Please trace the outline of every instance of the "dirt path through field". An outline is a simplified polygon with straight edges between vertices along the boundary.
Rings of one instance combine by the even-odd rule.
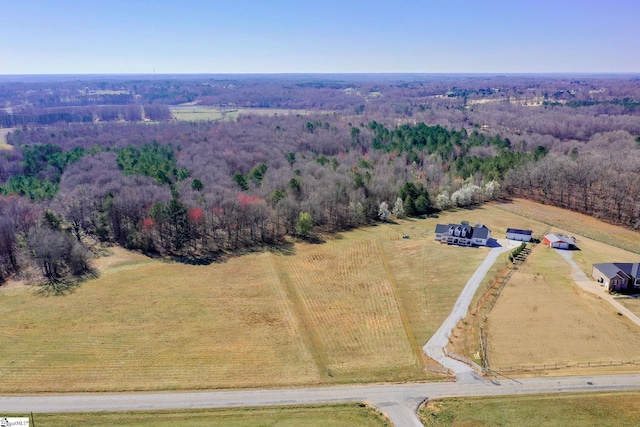
[[[592,293],[611,304],[620,313],[628,318],[637,325],[640,326],[640,318],[616,300],[614,296],[606,292],[605,289],[592,280],[590,280],[573,259],[573,252],[565,250],[556,249],[556,252],[571,266],[572,270],[571,277],[582,290]]]
[[[434,334],[423,347],[424,353],[446,368],[452,370],[456,375],[459,381],[473,381],[481,378],[470,366],[446,356],[444,350],[455,327],[466,315],[470,304],[477,289],[490,268],[501,254],[514,248],[516,244],[507,240],[500,239],[497,247],[493,247],[488,253],[485,259],[468,281],[461,293],[453,308],[451,313]]]

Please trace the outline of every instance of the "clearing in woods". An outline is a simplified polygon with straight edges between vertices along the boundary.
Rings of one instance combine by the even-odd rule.
[[[6,137],[8,133],[12,132],[16,128],[0,128],[0,150],[9,150],[13,149],[13,147],[7,143]]]
[[[226,108],[210,106],[204,106],[198,105],[196,106],[178,106],[170,107],[171,112],[175,119],[179,121],[206,121],[235,120],[241,115],[266,115],[271,116],[280,114],[281,115],[295,114],[302,115],[307,115],[312,113],[308,110],[279,109],[275,108]]]

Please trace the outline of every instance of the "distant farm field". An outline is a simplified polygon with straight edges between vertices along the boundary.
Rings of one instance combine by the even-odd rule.
[[[132,412],[104,412],[80,413],[34,414],[34,424],[52,427],[83,426],[108,426],[121,425],[131,427],[153,426],[158,427],[188,426],[193,427],[215,427],[266,426],[275,425],[285,427],[372,427],[376,426],[385,427],[391,425],[386,418],[372,408],[361,404],[347,403],[348,404],[305,406],[256,408],[229,408],[198,410],[179,410]],[[29,414],[2,414],[12,416],[29,416]]]
[[[637,425],[640,418],[640,392],[619,392],[617,393],[589,393],[499,396],[442,399],[430,401],[420,408],[420,418],[426,427],[449,426],[473,426],[568,427],[601,426],[632,427]]]
[[[276,109],[278,108],[227,108],[208,106],[178,106],[170,107],[171,112],[176,119],[180,121],[208,121],[231,120],[235,120],[241,115],[247,115],[251,114],[260,115],[266,115],[270,116],[275,115],[299,114],[303,115],[310,114],[310,111],[306,110]]]

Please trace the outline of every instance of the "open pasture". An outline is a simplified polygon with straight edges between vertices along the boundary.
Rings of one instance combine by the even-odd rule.
[[[616,393],[584,393],[562,394],[495,396],[485,397],[459,398],[440,399],[429,401],[420,408],[420,418],[426,427],[447,426],[477,426],[568,427],[601,426],[631,427],[636,426],[640,417],[640,392],[618,392]]]
[[[299,339],[298,324],[273,270],[269,253],[255,254],[208,266],[194,266],[157,261],[118,249],[113,262],[108,257],[99,262],[106,265],[98,279],[85,282],[71,294],[61,297],[41,297],[31,288],[0,287],[0,310],[3,320],[0,327],[4,350],[0,356],[1,392],[159,390],[262,386],[287,386],[321,382],[303,341]]]
[[[502,292],[488,319],[488,357],[491,368],[498,370],[502,367],[549,364],[564,362],[632,361],[640,359],[640,329],[626,318],[618,315],[615,309],[608,303],[579,289],[570,277],[571,269],[556,251],[538,244],[527,260],[513,276]],[[566,374],[567,370],[557,371]]]
[[[488,335],[488,360],[493,369],[569,362],[574,363],[603,362],[607,361],[626,362],[639,359],[640,353],[639,331],[637,327],[619,316],[612,306],[580,290],[572,280],[570,267],[558,254],[540,244],[510,280],[500,295],[485,327]],[[573,252],[573,258],[589,277],[593,263],[612,261],[630,262],[638,260],[638,254],[583,236],[580,231],[606,241],[621,242],[628,245],[635,244],[634,233],[577,213],[523,200],[515,200],[511,203],[491,203],[486,209],[496,208],[506,213],[515,212],[523,219],[529,215],[530,226],[513,225],[517,228],[531,228],[537,236],[546,230],[576,235],[579,250]],[[481,323],[487,301],[473,313],[470,313],[454,332],[450,349],[469,358],[479,355],[478,327]],[[506,259],[495,264],[493,270],[484,280],[487,285],[503,268],[512,266]],[[597,367],[597,372],[626,372],[634,366]],[[572,232],[551,226],[558,224],[573,224]],[[578,369],[573,367],[549,372],[565,373]],[[476,299],[488,288],[481,286],[476,294]],[[533,375],[544,371],[536,370]],[[612,240],[613,235],[621,237]]]
[[[330,238],[323,244],[297,243],[292,256],[266,252],[246,255],[208,266],[193,266],[155,260],[115,247],[111,256],[96,260],[101,277],[81,284],[73,293],[59,297],[45,297],[37,294],[33,287],[11,285],[0,287],[0,310],[3,320],[0,326],[4,350],[0,356],[1,392],[56,392],[226,388],[235,387],[290,386],[339,382],[419,380],[442,378],[423,369],[423,361],[393,281],[394,272],[385,262],[380,242],[394,237],[395,233],[384,227],[367,227]],[[421,228],[424,222],[411,223]],[[430,236],[421,243],[429,244]]]
[[[284,386],[359,381],[394,381],[436,379],[442,377],[425,371],[420,348],[450,311],[466,281],[486,254],[487,248],[460,248],[437,244],[433,240],[434,225],[443,219],[430,218],[362,228],[326,238],[325,244],[296,243],[293,255],[254,253],[207,266],[194,266],[158,261],[115,247],[111,256],[95,260],[101,277],[81,284],[73,293],[62,297],[42,297],[29,287],[3,286],[0,290],[2,320],[0,331],[7,344],[0,358],[3,379],[0,392],[102,391]],[[447,214],[446,221],[475,220],[502,227],[527,225],[512,214],[491,207]]]
[[[351,380],[373,372],[388,378],[419,375],[422,368],[422,359],[412,336],[403,323],[403,307],[399,304],[389,271],[385,267],[377,241],[380,237],[379,231],[375,226],[346,233],[324,245],[300,244],[296,246],[297,255],[291,257],[277,256],[274,261],[278,272],[301,322],[305,338],[321,373],[338,378],[345,376]]]
[[[491,227],[493,237],[502,238],[507,227],[530,228],[538,235],[548,226],[490,205],[470,210],[449,211],[438,218],[403,220],[329,236],[323,244],[295,243],[292,255],[266,252],[250,254],[207,266],[192,266],[155,260],[114,247],[110,256],[96,260],[101,276],[80,285],[73,293],[60,297],[42,297],[32,287],[11,285],[0,287],[0,331],[4,344],[0,359],[0,392],[113,391],[250,387],[285,387],[314,384],[435,379],[444,377],[424,370],[425,359],[419,350],[448,314],[467,280],[483,259],[488,249],[449,246],[433,242],[434,226],[440,222],[483,222]],[[614,313],[610,306],[582,294],[569,279],[569,266],[554,252],[540,246],[506,288],[490,318],[490,361],[492,366],[582,360],[640,360],[640,334],[636,328]],[[596,241],[592,250],[586,244],[584,255],[605,251]],[[502,265],[496,264],[491,273],[497,274]]]

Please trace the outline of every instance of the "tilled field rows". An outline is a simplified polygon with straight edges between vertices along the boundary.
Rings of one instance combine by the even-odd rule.
[[[313,324],[326,357],[327,368],[334,374],[352,371],[412,367],[421,364],[413,351],[407,332],[402,323],[400,312],[390,281],[375,240],[371,239],[338,240],[329,245],[307,245],[299,247],[299,255],[288,259],[286,263],[280,264],[289,276],[310,320]]]

